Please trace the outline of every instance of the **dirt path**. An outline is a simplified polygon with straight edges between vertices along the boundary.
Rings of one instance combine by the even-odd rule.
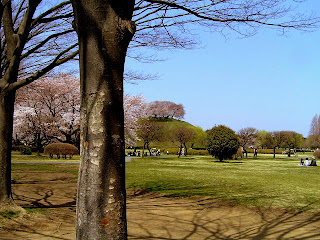
[[[214,199],[197,197],[177,199],[164,197],[157,194],[143,194],[135,197],[131,192],[128,197],[128,225],[129,239],[172,239],[176,240],[189,239],[203,240],[208,239],[320,239],[320,213],[292,212],[268,209],[248,208],[222,203]],[[0,222],[0,239],[30,239],[34,240],[41,239],[74,239],[75,203],[76,182],[73,174],[63,173],[41,173],[37,175],[38,180],[34,182],[34,177],[25,173],[19,173],[22,180],[18,180],[13,184],[14,196],[18,205],[38,207],[35,213],[30,214],[7,221]]]

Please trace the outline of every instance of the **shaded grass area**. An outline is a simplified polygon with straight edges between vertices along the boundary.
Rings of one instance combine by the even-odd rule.
[[[80,155],[75,155],[71,158],[73,159],[62,159],[64,158],[56,159],[57,158],[50,159],[48,155],[45,155],[42,153],[39,155],[35,153],[32,153],[32,155],[22,155],[20,152],[14,151],[12,153],[12,160],[13,164],[15,162],[59,162],[63,161],[73,163],[78,163],[80,159]]]
[[[0,213],[0,217],[7,218],[9,219],[14,218],[19,216],[19,212],[13,211],[1,211]]]
[[[34,164],[16,163],[12,163],[12,172],[13,178],[19,179],[20,174],[16,172],[22,172],[43,171],[60,172],[69,173],[73,174],[77,176],[78,174],[78,170],[79,166],[76,162],[76,164],[50,164],[46,163],[44,164],[38,163]]]
[[[185,158],[181,159],[173,158],[154,158],[136,159],[127,165],[127,187],[136,190],[142,189],[164,193],[169,196],[179,197],[196,195],[205,196],[211,196],[226,201],[231,201],[239,204],[268,207],[293,209],[316,210],[320,210],[320,203],[319,199],[320,193],[319,185],[320,179],[320,167],[298,167],[299,159],[278,159],[268,158],[248,159],[220,162],[208,157]]]

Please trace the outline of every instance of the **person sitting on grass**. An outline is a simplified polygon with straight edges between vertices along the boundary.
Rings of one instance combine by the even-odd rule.
[[[315,157],[313,157],[311,162],[309,166],[317,166]]]
[[[300,166],[304,166],[304,161],[302,157],[300,160]]]

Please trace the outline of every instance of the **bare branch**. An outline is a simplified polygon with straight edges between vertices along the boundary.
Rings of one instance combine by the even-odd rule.
[[[316,28],[319,24],[320,18],[312,15],[301,14],[297,14],[299,9],[296,9],[294,3],[299,4],[300,2],[295,1],[290,5],[287,0],[245,0],[241,1],[233,0],[215,0],[217,1],[205,0],[141,0],[136,3],[133,18],[137,26],[137,30],[129,48],[137,48],[143,46],[157,49],[164,48],[180,48],[189,49],[194,48],[197,43],[195,40],[195,35],[198,26],[204,27],[211,32],[219,32],[224,35],[228,31],[232,31],[244,37],[248,37],[254,35],[261,26],[271,27],[278,30],[295,29],[304,31]]]
[[[52,39],[56,38],[60,36],[65,35],[74,31],[75,30],[67,30],[63,32],[59,32],[55,34],[49,35],[47,38],[40,42],[34,47],[29,50],[21,56],[21,60],[22,59],[28,56],[33,53],[37,50],[42,47]]]
[[[36,73],[29,77],[14,83],[10,84],[9,88],[8,86],[8,91],[16,90],[34,81],[43,76],[54,68],[65,63],[73,58],[78,55],[78,50],[75,51],[65,57],[62,56],[73,49],[78,46],[78,44],[74,44],[67,49],[62,52],[56,56],[56,57],[52,62],[42,69],[36,72]]]
[[[71,5],[71,2],[70,1],[66,1],[64,2],[63,2],[56,6],[52,8],[51,8],[42,14],[38,16],[38,17],[34,19],[31,25],[33,26],[42,21],[50,14],[53,13],[58,10],[63,8],[64,7],[68,5]]]
[[[15,49],[16,41],[16,39],[13,26],[12,15],[12,10],[11,1],[8,1],[4,8],[3,16],[3,20],[4,34],[7,40],[8,48],[8,57],[11,58]]]

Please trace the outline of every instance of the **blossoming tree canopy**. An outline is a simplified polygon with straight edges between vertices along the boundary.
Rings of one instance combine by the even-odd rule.
[[[181,104],[177,104],[173,102],[169,101],[154,101],[150,103],[149,104],[147,110],[147,115],[151,117],[160,118],[170,118],[183,119],[185,114],[184,106]]]
[[[24,88],[19,89],[17,92],[16,108],[14,118],[14,135],[23,140],[31,144],[34,144],[40,147],[51,140],[56,139],[62,142],[72,143],[78,145],[79,140],[80,120],[80,98],[79,79],[70,74],[61,73],[44,78],[42,78]]]

